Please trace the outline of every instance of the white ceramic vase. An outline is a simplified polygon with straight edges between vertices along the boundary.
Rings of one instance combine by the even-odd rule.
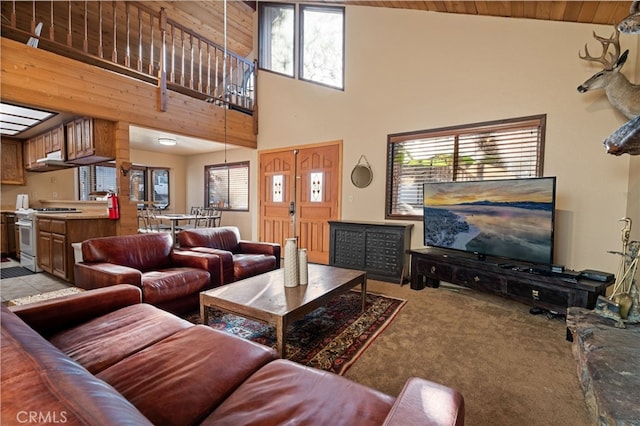
[[[284,283],[285,287],[294,287],[298,285],[299,281],[298,255],[297,242],[297,238],[287,238],[285,244],[285,253],[284,276]]]
[[[303,248],[299,250],[299,284],[304,285],[308,284],[308,260],[307,249]]]

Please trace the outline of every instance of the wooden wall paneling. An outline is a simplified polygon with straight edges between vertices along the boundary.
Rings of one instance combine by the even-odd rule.
[[[129,123],[121,121],[114,124],[114,140],[116,151],[116,167],[118,183],[118,192],[119,200],[120,218],[116,223],[116,235],[128,235],[137,233],[138,228],[137,215],[137,203],[130,201],[130,187],[129,183],[130,175],[125,176],[121,167],[130,168],[130,158]]]
[[[3,37],[0,41],[3,63],[0,89],[4,100],[52,110],[101,118],[112,121],[124,121],[137,125],[214,141],[224,141],[224,109],[170,90],[167,101],[167,112],[160,112],[157,108],[157,86],[145,83],[39,49],[34,49]],[[253,130],[253,117],[234,110],[227,110],[227,144],[253,148],[257,148],[257,138]]]

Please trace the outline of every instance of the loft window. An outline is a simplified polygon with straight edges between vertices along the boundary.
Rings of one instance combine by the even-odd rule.
[[[442,182],[537,177],[542,177],[546,115],[533,116],[435,129],[388,135],[387,152],[386,199],[385,214],[386,218],[415,220],[421,218],[423,202],[422,184],[428,182]]]
[[[218,207],[224,210],[241,211],[249,211],[249,162],[239,162],[211,165],[205,166],[205,205]]]
[[[339,89],[344,88],[344,8],[310,5],[267,3],[260,3],[259,12],[259,46],[260,68],[302,80],[313,82]]]

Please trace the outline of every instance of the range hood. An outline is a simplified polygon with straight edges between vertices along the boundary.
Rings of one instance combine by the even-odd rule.
[[[63,160],[61,149],[47,154],[46,157],[36,160],[37,165],[38,163],[37,170],[40,171],[47,171],[61,169],[65,168],[76,167],[77,166],[73,164],[67,163]]]

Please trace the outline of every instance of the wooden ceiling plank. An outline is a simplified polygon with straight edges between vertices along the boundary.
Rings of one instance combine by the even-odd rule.
[[[489,15],[489,13],[487,1],[475,1],[475,4],[478,15]]]
[[[583,2],[571,1],[567,1],[565,9],[563,16],[563,20],[571,22],[577,22],[580,12],[582,6],[581,3]]]
[[[577,18],[577,22],[588,23],[592,23],[594,20],[598,5],[597,2],[584,1],[586,2],[581,2],[580,12]]]
[[[524,18],[532,19],[536,19],[537,15],[537,3],[540,3],[536,1],[526,1],[524,4]]]
[[[536,19],[550,20],[551,8],[551,2],[545,1],[537,1],[536,4]]]
[[[562,21],[563,19],[567,4],[567,1],[552,1],[551,3],[549,19],[556,21]]]
[[[519,18],[523,18],[525,17],[524,13],[524,9],[525,1],[513,1],[511,10],[512,17]]]

